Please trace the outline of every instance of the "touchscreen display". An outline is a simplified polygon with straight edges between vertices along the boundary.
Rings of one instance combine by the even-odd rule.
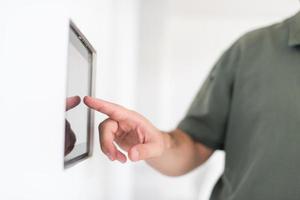
[[[92,78],[92,59],[93,53],[88,48],[84,42],[82,36],[81,37],[71,25],[69,35],[68,53],[67,74],[67,82],[65,122],[65,136],[64,159],[65,166],[75,162],[89,155],[90,146],[91,112],[83,102],[84,96],[91,96]]]

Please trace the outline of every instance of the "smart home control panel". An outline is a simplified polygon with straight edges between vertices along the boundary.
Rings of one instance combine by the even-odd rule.
[[[83,102],[84,96],[93,96],[93,77],[96,52],[92,46],[73,22],[70,22],[69,33],[68,53],[67,72],[67,82],[65,120],[64,166],[66,167],[70,166],[92,154],[92,142],[93,120],[92,112]]]

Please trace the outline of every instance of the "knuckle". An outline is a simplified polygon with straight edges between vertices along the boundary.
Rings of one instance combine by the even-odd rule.
[[[110,119],[109,118],[105,120],[98,125],[98,128],[99,132],[103,131],[109,124],[110,123]]]

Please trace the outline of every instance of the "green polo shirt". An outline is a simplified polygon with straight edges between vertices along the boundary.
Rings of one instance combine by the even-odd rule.
[[[187,114],[177,127],[191,136],[194,140],[202,143],[214,149],[220,149],[226,152],[224,172],[215,186],[210,200],[300,200],[300,194],[300,12],[294,16],[280,23],[247,33],[235,42],[222,56],[212,70],[200,91],[195,98]]]

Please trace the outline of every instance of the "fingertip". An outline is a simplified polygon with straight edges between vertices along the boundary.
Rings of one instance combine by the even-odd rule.
[[[83,99],[84,104],[88,106],[89,108],[93,109],[97,108],[95,106],[95,99],[93,97],[89,96],[85,96]]]
[[[89,107],[93,109],[97,109],[98,108],[100,103],[101,103],[103,102],[99,99],[94,98],[90,96],[85,96],[83,99],[84,103]]]
[[[67,97],[66,102],[66,111],[75,107],[79,104],[80,104],[81,100],[80,96],[76,95],[78,96],[75,96]]]
[[[80,96],[75,96],[74,99],[75,97],[75,101],[77,105],[80,104],[81,100]]]
[[[78,95],[74,96],[76,99],[81,100],[80,96]]]
[[[88,104],[88,102],[91,97],[90,96],[86,96],[83,98],[83,102],[86,104]]]

